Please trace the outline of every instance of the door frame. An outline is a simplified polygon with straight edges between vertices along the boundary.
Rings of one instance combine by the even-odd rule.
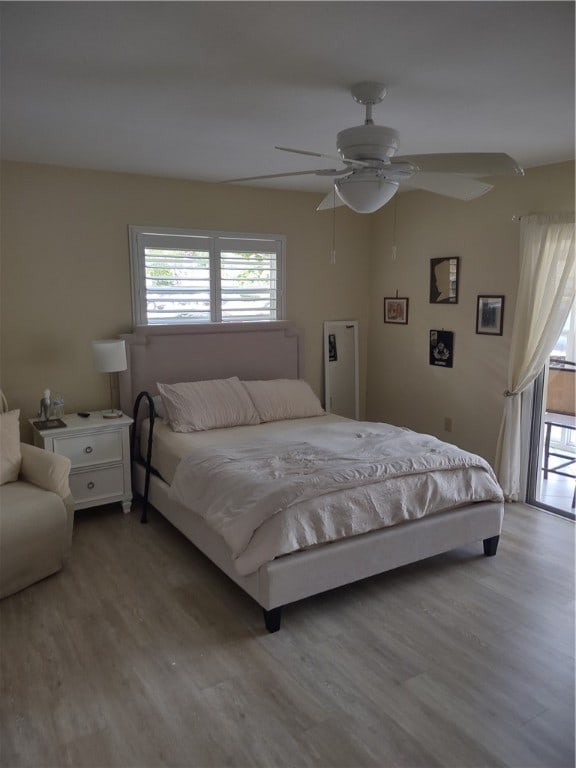
[[[540,500],[540,483],[542,479],[542,453],[543,443],[542,439],[544,422],[544,400],[547,391],[548,369],[548,363],[534,381],[532,389],[532,400],[530,438],[530,445],[528,459],[526,491],[526,503],[553,513],[574,521],[575,517],[574,513],[548,504]]]

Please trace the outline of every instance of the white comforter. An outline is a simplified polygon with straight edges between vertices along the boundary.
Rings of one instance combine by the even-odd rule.
[[[172,493],[181,503],[198,514],[228,543],[238,572],[246,576],[277,556],[344,537],[363,533],[478,501],[503,501],[502,492],[491,468],[485,460],[432,437],[385,424],[343,420],[320,427],[316,424],[291,433],[291,441],[278,441],[271,437],[241,446],[201,446],[179,462],[172,484]]]

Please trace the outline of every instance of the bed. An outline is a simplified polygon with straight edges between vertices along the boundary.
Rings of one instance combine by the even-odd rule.
[[[344,471],[363,478],[358,494],[375,494],[370,506],[380,507],[381,470],[372,453],[380,426],[346,420],[322,413],[271,423],[257,419],[231,428],[171,435],[172,429],[157,418],[152,420],[152,439],[147,407],[137,409],[135,425],[134,490],[148,501],[214,563],[263,608],[266,629],[273,633],[280,628],[283,605],[475,542],[483,542],[484,555],[495,556],[503,520],[503,501],[497,485],[473,503],[459,494],[449,508],[442,508],[439,501],[424,517],[416,504],[411,510],[403,503],[405,519],[387,520],[376,527],[355,528],[353,533],[337,533],[334,539],[320,537],[302,548],[280,544],[276,554],[260,553],[239,557],[233,536],[238,534],[247,541],[279,538],[277,532],[260,537],[262,520],[258,517],[267,504],[264,496],[244,511],[257,527],[239,531],[235,517],[222,518],[220,528],[197,506],[208,499],[217,514],[219,498],[237,499],[232,479],[227,498],[214,493],[213,486],[199,484],[198,468],[234,462],[234,468],[248,461],[263,461],[263,445],[266,450],[264,467],[274,464],[277,439],[287,440],[286,456],[293,462],[296,449],[299,466],[311,459],[307,452],[330,451],[330,446],[314,440],[326,430],[330,440],[345,429],[344,445],[362,445],[361,465],[358,456],[343,456]],[[222,381],[237,377],[241,384],[265,382],[302,382],[303,339],[301,333],[289,322],[179,326],[142,326],[121,337],[126,341],[128,369],[120,375],[120,398],[123,411],[132,413],[135,402],[146,405],[159,395],[158,382],[168,386],[186,382]],[[321,480],[324,503],[289,496],[294,509],[305,503],[313,510],[329,507],[337,512],[339,493],[332,485],[339,455],[322,453],[327,470]],[[412,464],[410,434],[399,434],[405,442],[403,462]],[[452,461],[450,447],[441,449],[438,461]],[[187,471],[192,479],[189,498],[181,479]],[[259,455],[245,456],[254,435]],[[403,483],[403,472],[386,479],[387,483]],[[470,482],[457,483],[459,493]],[[150,473],[142,456],[154,469]],[[381,429],[399,430],[386,424]],[[426,493],[432,495],[433,480]],[[196,446],[191,456],[188,445]],[[226,487],[219,481],[219,493]],[[438,452],[435,446],[428,453]]]

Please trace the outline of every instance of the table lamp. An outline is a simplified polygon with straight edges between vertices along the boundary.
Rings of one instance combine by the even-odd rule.
[[[118,418],[122,416],[122,412],[113,408],[113,379],[112,374],[127,369],[127,362],[125,344],[125,340],[100,340],[92,342],[94,363],[97,371],[110,374],[110,410],[101,412],[104,418]]]

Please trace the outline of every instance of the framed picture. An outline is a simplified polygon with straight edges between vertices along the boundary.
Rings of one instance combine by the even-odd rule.
[[[384,297],[384,323],[407,324],[408,322],[408,311],[409,299],[407,298],[391,297]]]
[[[337,351],[336,334],[332,333],[328,335],[328,346],[329,362],[337,362],[338,358]]]
[[[439,304],[458,303],[459,260],[459,257],[447,257],[445,258],[437,258],[431,259],[430,272],[430,303]]]
[[[503,317],[505,296],[501,295],[478,295],[477,300],[476,329],[476,334],[497,335],[503,335]]]
[[[432,365],[450,368],[453,368],[454,340],[454,333],[450,331],[438,330],[430,330],[430,337],[429,362]]]

